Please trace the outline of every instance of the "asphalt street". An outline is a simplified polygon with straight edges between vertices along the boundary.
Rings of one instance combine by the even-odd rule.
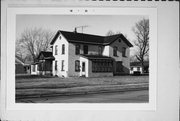
[[[53,97],[33,98],[24,99],[18,100],[17,104],[18,103],[24,102],[29,103],[148,103],[149,97],[148,90],[143,90],[139,91],[129,91],[125,92],[107,93],[94,94],[82,95],[64,96]]]

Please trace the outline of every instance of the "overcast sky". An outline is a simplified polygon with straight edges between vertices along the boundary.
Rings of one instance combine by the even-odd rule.
[[[105,15],[104,16],[98,15],[94,16],[96,15],[17,15],[16,20],[16,30],[17,38],[19,38],[22,32],[27,28],[32,28],[36,27],[38,28],[40,27],[44,29],[47,29],[53,32],[57,32],[59,30],[70,31],[74,31],[74,28],[78,26],[82,26],[86,25],[89,27],[84,28],[83,33],[99,35],[105,36],[109,30],[113,31],[114,32],[120,32],[125,35],[126,35],[128,40],[133,44],[133,40],[135,39],[134,32],[133,34],[132,28],[138,21],[144,18],[147,18],[147,16],[143,16],[127,15],[119,15],[115,16]],[[76,30],[79,32],[82,32],[81,28]],[[134,52],[132,47],[131,52],[132,55]]]

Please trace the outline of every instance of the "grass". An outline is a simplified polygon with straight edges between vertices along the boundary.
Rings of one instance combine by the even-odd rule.
[[[63,95],[80,94],[84,94],[100,92],[117,91],[127,90],[131,89],[138,88],[138,85],[134,86],[133,85],[129,86],[125,86],[123,85],[132,84],[146,84],[140,87],[143,88],[147,88],[148,86],[148,76],[116,76],[114,77],[92,78],[82,78],[84,77],[78,78],[77,77],[71,78],[60,78],[56,77],[50,78],[40,77],[42,78],[29,78],[25,79],[25,78],[16,79],[16,96],[19,97],[26,97],[31,96],[29,97],[37,96],[58,95]]]

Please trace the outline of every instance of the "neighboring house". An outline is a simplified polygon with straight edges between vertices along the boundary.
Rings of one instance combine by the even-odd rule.
[[[50,44],[52,45],[53,53],[54,58],[52,70],[54,76],[56,75],[60,77],[82,76],[87,77],[95,77],[112,76],[116,74],[129,74],[130,63],[129,59],[130,49],[128,48],[132,47],[132,44],[122,35],[124,34],[120,34],[109,36],[102,36],[86,34],[74,32],[70,32],[64,31],[59,30],[54,37]]]
[[[39,71],[40,75],[52,75],[52,63],[55,58],[53,57],[52,52],[49,52],[41,51],[37,59],[38,59],[39,63],[38,67],[39,65]]]
[[[49,52],[41,51],[38,57],[37,58],[38,61],[34,63],[31,64],[31,74],[34,75],[52,75],[52,62],[54,59],[53,54],[52,56],[52,52]]]
[[[17,56],[15,56],[15,74],[30,74],[30,64],[28,64],[24,62],[23,62],[21,58]]]
[[[144,73],[143,71],[142,64],[139,62],[131,62],[130,65],[130,74],[138,74],[149,73],[149,63],[150,62],[146,61],[144,63]]]
[[[31,70],[31,75],[39,75],[40,74],[39,71],[39,66],[38,68],[39,62],[34,62],[36,63],[32,63],[30,68]]]

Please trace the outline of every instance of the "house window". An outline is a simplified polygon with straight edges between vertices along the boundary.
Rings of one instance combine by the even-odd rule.
[[[88,54],[88,46],[86,45],[83,46],[84,54]]]
[[[131,71],[133,71],[133,67],[131,67]]]
[[[118,40],[121,44],[121,39],[119,39]]]
[[[36,65],[33,65],[33,70],[31,71],[35,72]]]
[[[64,71],[64,60],[62,60],[61,63],[61,71]]]
[[[76,55],[80,54],[80,45],[78,43],[75,47],[75,53]]]
[[[112,60],[92,60],[92,72],[98,73],[101,72],[112,72],[112,67],[113,63],[112,65]]]
[[[98,54],[101,55],[102,55],[102,46],[99,46],[98,49]]]
[[[66,45],[62,44],[62,54],[65,54],[65,46]]]
[[[117,56],[117,52],[118,48],[115,46],[114,45],[113,52],[113,56]]]
[[[57,61],[55,61],[55,71],[57,71]]]
[[[55,45],[55,55],[59,54],[58,53],[58,45]]]
[[[78,72],[80,71],[80,62],[81,61],[77,60],[75,62],[75,71]]]
[[[140,67],[137,67],[137,71],[140,71]]]
[[[126,57],[126,48],[124,46],[122,49],[122,56],[125,57]]]

